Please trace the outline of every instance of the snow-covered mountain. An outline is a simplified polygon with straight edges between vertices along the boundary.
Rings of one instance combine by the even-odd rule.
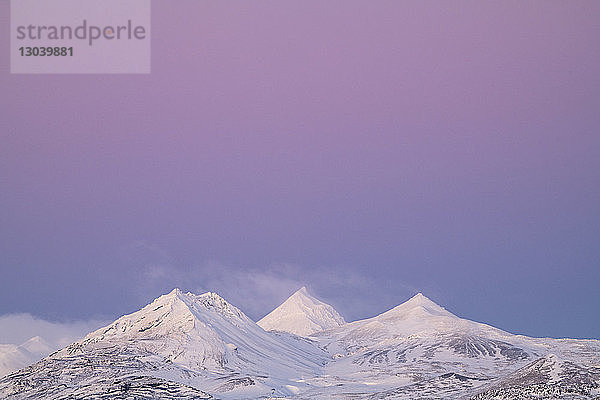
[[[273,311],[257,322],[257,324],[267,331],[271,330],[278,331],[287,332],[302,336],[307,336],[317,332],[341,326],[345,324],[345,322],[341,315],[331,306],[310,295],[305,287],[302,287],[292,295],[284,302]]]
[[[266,366],[279,372],[286,369],[290,372],[306,371],[311,372],[322,364],[317,361],[307,361],[305,357],[314,355],[299,353],[297,348],[288,346],[287,342],[278,340],[276,336],[267,334],[241,311],[216,294],[210,292],[200,295],[182,293],[178,288],[168,294],[160,297],[139,311],[120,318],[111,324],[88,335],[81,341],[69,346],[58,354],[72,354],[85,351],[87,347],[94,347],[104,343],[127,343],[138,342],[143,343],[144,350],[163,357],[168,361],[190,369],[211,370],[244,370],[259,374],[266,373],[261,368]]]
[[[293,393],[305,385],[294,380],[303,377],[319,375],[328,358],[327,354],[310,340],[291,335],[278,335],[265,332],[241,311],[214,293],[196,295],[175,290],[158,298],[137,312],[122,317],[111,324],[92,333],[46,358],[40,362],[0,380],[0,398],[37,398],[52,399],[77,398],[111,399],[132,396],[139,398],[209,398],[206,392],[219,393],[221,397],[246,398],[275,391],[284,395]]]
[[[0,377],[4,376],[11,372],[18,370],[31,364],[41,359],[56,350],[42,338],[37,336],[31,338],[24,343],[18,346],[17,345],[7,344],[0,345]]]
[[[0,379],[0,398],[16,399],[204,399],[208,398],[239,399],[292,398],[297,399],[530,399],[591,399],[598,395],[600,386],[600,340],[540,339],[511,334],[487,325],[462,319],[420,294],[392,309],[372,318],[346,323],[332,307],[309,295],[303,287],[259,323],[268,331],[252,321],[241,311],[214,293],[196,295],[175,290],[158,298],[142,309],[124,317],[28,367]]]
[[[584,399],[600,397],[600,390],[598,386],[600,379],[600,366],[585,368],[571,361],[566,361],[553,354],[549,354],[532,362],[524,367],[484,387],[482,391],[473,397],[474,400],[525,400],[535,398],[555,398]]]
[[[326,382],[325,388],[334,383],[346,387],[345,395],[339,396],[337,390],[321,389],[320,394],[327,393],[330,398],[349,396],[372,398],[412,399],[417,398],[467,398],[480,392],[490,384],[549,354],[558,354],[562,357],[581,363],[580,367],[593,375],[594,365],[600,364],[600,341],[540,339],[514,335],[488,325],[459,318],[420,293],[394,308],[375,317],[350,323],[340,327],[316,333],[312,336],[323,348],[327,349],[335,361],[326,366],[325,375],[334,379],[320,377],[319,382]]]

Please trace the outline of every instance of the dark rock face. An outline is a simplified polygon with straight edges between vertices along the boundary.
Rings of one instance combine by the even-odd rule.
[[[523,361],[529,359],[530,355],[524,350],[518,347],[502,341],[489,339],[477,336],[457,335],[442,335],[434,340],[426,342],[421,342],[409,340],[405,343],[388,348],[371,350],[365,352],[355,359],[354,363],[362,365],[382,365],[400,363],[407,363],[407,354],[417,348],[423,350],[423,358],[429,359],[433,359],[438,352],[447,349],[452,351],[461,357],[472,358],[502,358],[509,362]]]
[[[129,399],[150,400],[154,399],[175,400],[192,400],[209,399],[211,396],[197,389],[174,382],[158,378],[145,376],[131,376],[108,380],[101,380],[89,386],[80,386],[70,394],[70,398],[83,399]]]
[[[523,360],[527,359],[529,357],[526,351],[508,343],[496,340],[492,340],[476,336],[458,336],[451,338],[448,342],[448,346],[456,353],[469,357],[492,356],[501,355],[512,361]]]
[[[217,392],[225,392],[233,390],[237,388],[242,387],[251,386],[256,384],[252,378],[248,377],[241,378],[232,378],[228,379],[225,383],[217,387]]]
[[[210,399],[212,396],[194,388],[174,382],[159,378],[146,376],[127,376],[109,379],[101,378],[79,383],[75,386],[64,384],[53,386],[45,385],[35,388],[25,388],[18,385],[13,386],[13,393],[8,395],[8,399],[20,400],[31,399],[46,399],[50,398],[60,400],[74,399],[83,400],[106,400],[121,399],[152,400],[156,399],[165,400],[191,400]]]
[[[162,399],[167,400],[190,399],[208,399],[212,397],[200,390],[182,384],[157,377],[141,375],[140,371],[157,371],[164,365],[158,360],[150,361],[150,355],[137,352],[127,348],[114,346],[80,354],[65,356],[52,355],[31,366],[0,379],[0,393],[7,398],[13,400],[38,399],[54,399],[58,400],[75,399]]]
[[[479,381],[485,379],[480,378],[470,377],[462,375],[455,373],[448,373],[441,375],[440,378],[453,378],[458,380],[462,382],[466,382],[470,380]]]
[[[484,391],[472,397],[472,400],[500,400],[509,399],[513,400],[538,399],[564,399],[575,400],[596,398],[600,384],[600,367],[582,367],[570,361],[560,361],[552,357],[545,357],[539,359],[498,381]]]

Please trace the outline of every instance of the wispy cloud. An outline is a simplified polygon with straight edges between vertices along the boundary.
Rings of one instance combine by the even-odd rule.
[[[230,266],[214,262],[208,262],[191,268],[185,269],[169,264],[149,263],[139,270],[137,285],[140,295],[149,300],[154,296],[167,292],[176,287],[195,293],[216,292],[241,309],[252,318],[257,319],[269,311],[297,289],[307,283],[298,277],[294,267],[282,265],[278,267],[262,268],[245,268]]]
[[[122,281],[127,283],[125,296],[133,296],[140,307],[176,287],[196,293],[211,291],[217,293],[238,307],[255,321],[261,318],[276,307],[301,286],[306,286],[312,294],[331,304],[349,321],[372,316],[386,310],[386,306],[396,305],[416,291],[401,282],[388,282],[395,290],[381,290],[380,281],[362,271],[369,270],[338,267],[301,266],[289,263],[275,263],[263,266],[230,265],[213,261],[201,263],[191,266],[182,266],[164,250],[157,246],[143,241],[137,241],[122,248],[121,256],[127,266],[123,271]],[[112,321],[95,319],[64,322],[49,321],[27,313],[0,315],[0,343],[20,344],[35,336],[41,336],[54,347],[61,348]]]
[[[297,267],[284,264],[271,266],[264,268],[242,268],[223,265],[215,262],[210,262],[195,269],[194,273],[199,275],[198,285],[193,289],[198,292],[213,291],[218,293],[240,308],[255,320],[263,316],[300,287],[309,284],[300,278]]]
[[[287,263],[278,263],[259,268],[228,265],[212,261],[186,269],[179,268],[173,265],[153,263],[146,265],[140,275],[143,279],[143,289],[163,294],[175,287],[196,293],[209,291],[216,292],[241,309],[254,320],[258,320],[273,309],[300,287],[305,286],[316,296],[334,306],[349,320],[367,317],[386,310],[381,308],[381,288],[376,280],[369,276],[343,267],[335,268],[306,267]],[[395,294],[384,300],[383,304],[396,305],[416,290],[400,282],[393,282],[396,288]]]
[[[61,348],[81,338],[90,332],[109,323],[106,321],[94,320],[82,321],[56,322],[44,320],[27,313],[20,313],[18,314],[9,314],[0,316],[0,343],[5,344],[14,344],[18,345],[23,343],[34,336],[40,336],[54,348]]]
[[[123,248],[123,259],[129,267],[126,281],[132,284],[128,288],[141,304],[149,302],[154,298],[177,287],[183,290],[198,293],[209,291],[217,293],[238,307],[254,320],[258,320],[277,306],[296,290],[303,286],[307,287],[311,293],[334,306],[348,321],[372,316],[398,304],[418,291],[402,282],[387,282],[385,287],[381,287],[381,280],[370,274],[368,268],[353,268],[346,266],[306,266],[282,262],[262,266],[225,264],[217,261],[202,262],[192,265],[181,265],[165,250],[156,245],[142,241],[137,241]]]

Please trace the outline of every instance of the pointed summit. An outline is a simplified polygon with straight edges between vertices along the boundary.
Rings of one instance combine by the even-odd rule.
[[[380,317],[405,318],[417,318],[429,316],[442,316],[455,317],[455,316],[431,300],[420,292],[419,292],[408,300],[392,309],[380,315]]]
[[[24,343],[19,346],[21,348],[26,350],[37,357],[39,356],[40,358],[56,350],[56,348],[47,343],[41,336],[36,336],[31,338]]]
[[[167,297],[177,297],[181,295],[182,293],[182,291],[178,288],[174,288],[172,291],[166,294],[159,297],[159,298],[164,296]]]
[[[308,293],[308,292],[305,286],[303,286],[299,289],[298,289],[296,293],[299,293],[309,296]]]
[[[314,333],[324,330],[337,327],[345,324],[344,320],[336,310],[331,306],[310,295],[304,285],[278,307],[258,322],[259,326],[266,330],[275,330],[287,332],[302,336],[308,336]]]

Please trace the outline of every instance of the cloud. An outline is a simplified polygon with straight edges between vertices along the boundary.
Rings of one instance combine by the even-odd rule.
[[[302,268],[291,264],[281,263],[259,268],[245,265],[229,265],[214,261],[209,261],[186,266],[179,263],[165,250],[157,245],[139,240],[122,247],[120,256],[127,268],[123,271],[128,275],[126,281],[133,283],[128,289],[129,293],[134,295],[139,303],[147,303],[162,294],[170,292],[175,287],[195,293],[216,292],[230,302],[238,307],[250,317],[256,320],[268,313],[301,286],[310,286],[310,282],[305,279],[306,275]]]
[[[239,308],[255,321],[261,318],[276,307],[300,287],[306,286],[310,292],[322,300],[331,304],[349,321],[372,316],[387,309],[381,309],[382,292],[380,284],[375,278],[358,271],[342,267],[334,268],[307,267],[286,263],[277,263],[263,267],[233,266],[212,261],[186,269],[167,264],[149,263],[141,271],[140,275],[144,291],[152,291],[155,295],[168,292],[175,287],[195,293],[215,292]],[[398,304],[417,291],[401,282],[393,282],[395,289],[383,302],[391,307]]]
[[[194,273],[202,277],[198,281],[198,285],[193,289],[197,292],[213,291],[218,293],[232,303],[240,308],[252,318],[256,320],[263,316],[279,304],[300,287],[310,283],[302,280],[297,267],[286,264],[275,265],[264,268],[243,268],[223,265],[215,262],[211,262],[197,268]]]
[[[136,241],[128,246],[124,246],[120,255],[126,266],[122,271],[121,281],[125,282],[122,293],[125,298],[134,299],[132,312],[176,287],[193,293],[216,292],[256,321],[271,311],[299,288],[305,286],[314,295],[335,307],[347,321],[370,317],[387,310],[414,294],[416,290],[400,282],[386,282],[383,287],[380,279],[370,273],[369,268],[349,268],[342,266],[304,266],[288,263],[275,263],[265,266],[229,265],[214,261],[185,266],[178,263],[165,251],[159,247],[142,241]],[[60,348],[111,322],[120,315],[111,316],[109,321],[94,319],[65,322],[48,321],[27,313],[0,315],[0,343],[20,344],[35,336],[41,336],[52,346]]]
[[[8,314],[0,316],[0,343],[20,345],[29,339],[35,336],[40,336],[53,347],[57,348],[61,348],[83,337],[88,333],[108,324],[107,321],[94,320],[82,321],[60,322],[54,322],[41,319],[27,313],[20,313],[18,314]]]
[[[139,295],[148,301],[177,287],[185,291],[196,293],[215,292],[241,309],[253,319],[257,319],[268,312],[300,287],[307,283],[297,278],[291,267],[275,268],[244,268],[225,265],[215,262],[208,262],[192,268],[185,269],[177,267],[171,264],[149,263],[138,270],[136,284]]]
[[[276,307],[300,287],[306,286],[311,293],[333,306],[349,321],[373,316],[402,302],[418,291],[402,282],[388,280],[384,282],[367,267],[329,266],[305,266],[288,263],[273,263],[265,266],[235,265],[212,261],[203,262],[192,265],[182,265],[166,251],[158,246],[140,240],[123,247],[122,256],[128,266],[124,273],[129,274],[124,280],[129,283],[128,292],[134,295],[138,304],[146,304],[160,295],[169,292],[175,287],[195,293],[215,292],[239,308],[255,321],[261,318]]]

